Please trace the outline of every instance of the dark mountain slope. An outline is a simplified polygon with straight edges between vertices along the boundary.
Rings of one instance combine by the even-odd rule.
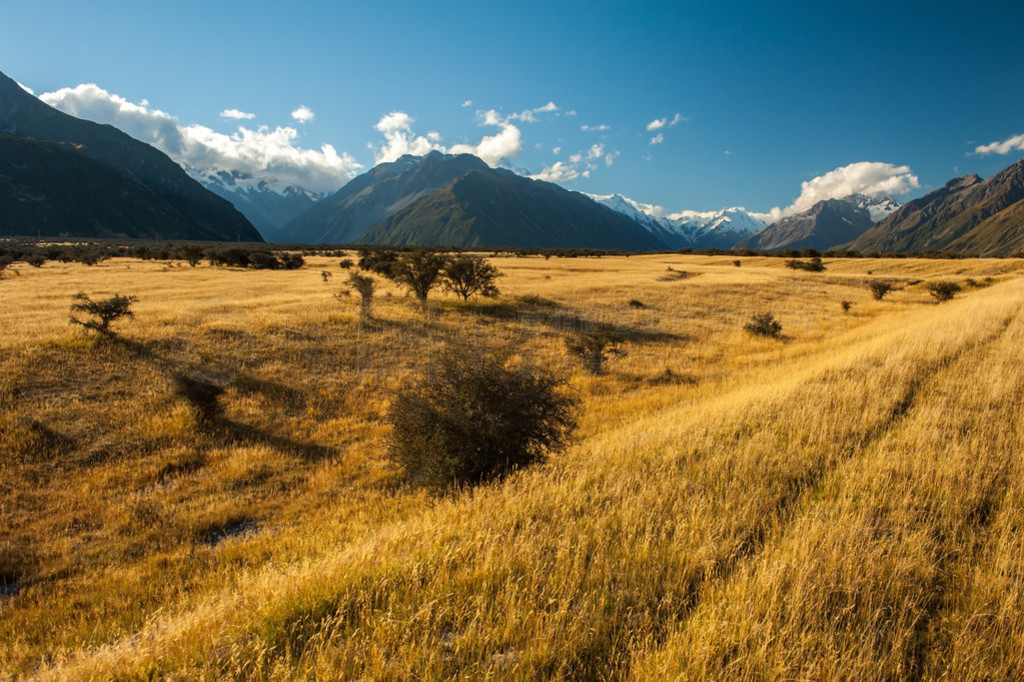
[[[527,179],[505,170],[485,168],[468,173],[450,182],[440,189],[425,196],[380,223],[363,235],[361,241],[367,243],[508,247],[587,248],[637,250],[656,250],[666,248],[662,242],[627,217],[598,204],[584,195],[566,190],[554,184]]]
[[[410,245],[600,248],[634,250],[654,250],[666,248],[664,243],[633,220],[599,204],[588,197],[550,183],[529,179],[504,169],[492,169],[474,155],[447,155],[434,151],[422,157],[404,156],[395,162],[381,164],[349,182],[343,188],[288,224],[279,234],[280,240],[316,243],[362,243]]]
[[[108,168],[114,173],[127,172],[148,188],[154,197],[167,205],[153,210],[167,216],[177,213],[181,218],[180,226],[174,233],[161,235],[165,238],[262,241],[258,232],[230,203],[208,191],[163,153],[109,125],[103,125],[69,116],[47,105],[18,86],[15,82],[0,72],[0,132],[47,141],[74,145],[77,152]],[[138,235],[130,234],[125,236],[143,236],[147,228],[140,224]],[[51,195],[51,201],[61,201],[61,196]],[[133,210],[125,209],[125,215],[132,214]],[[102,191],[102,186],[97,185],[97,191]]]
[[[181,214],[130,173],[99,162],[72,144],[51,142],[0,133],[0,236],[59,236],[125,238],[170,238],[179,234],[188,221]]]
[[[976,175],[952,179],[947,185],[905,205],[849,244],[849,248],[867,252],[935,250],[993,256],[1015,255],[1020,247],[1020,238],[1013,235],[1022,229],[1020,217],[1024,210],[1018,204],[1024,200],[1024,158],[984,181]]]
[[[488,169],[487,165],[477,157],[467,154],[450,156],[434,151],[422,157],[406,155],[393,162],[380,164],[349,182],[333,195],[324,199],[283,227],[278,234],[281,241],[312,243],[354,243],[375,224],[393,215],[427,194],[439,189],[452,180],[474,170]]]

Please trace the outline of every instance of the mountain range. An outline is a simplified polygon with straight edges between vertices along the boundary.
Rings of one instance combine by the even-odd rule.
[[[686,211],[677,214],[665,215],[655,207],[641,203],[618,194],[608,195],[586,195],[597,202],[629,217],[663,242],[671,249],[691,248],[696,249],[728,249],[738,241],[766,227],[765,221],[738,207],[708,212]]]
[[[0,175],[0,235],[86,236],[235,241],[263,241],[253,225],[228,202],[205,189],[165,154],[109,125],[102,125],[61,113],[22,89],[16,82],[0,72],[0,133],[4,133],[4,162]]]
[[[952,179],[943,187],[908,203],[848,243],[845,247],[865,252],[941,251],[989,256],[1008,256],[1024,252],[1024,158],[985,180],[973,175]]]
[[[0,236],[64,236],[236,241],[261,241],[263,237],[279,242],[352,244],[437,245],[463,247],[589,248],[640,251],[675,249],[845,249],[866,252],[941,252],[990,256],[1018,255],[1024,251],[1024,158],[986,180],[974,175],[952,179],[943,187],[902,205],[890,198],[858,195],[820,201],[806,211],[768,223],[764,216],[737,207],[707,212],[687,211],[671,214],[620,195],[587,195],[529,177],[522,169],[492,168],[474,155],[433,152],[379,164],[328,196],[228,169],[183,169],[164,154],[112,127],[79,119],[51,108],[0,72]]]
[[[288,222],[304,212],[326,196],[324,192],[317,192],[294,185],[281,186],[265,179],[254,177],[246,171],[209,168],[202,169],[185,166],[186,172],[213,193],[227,200],[255,226],[267,241],[279,241],[278,232]]]
[[[421,157],[406,155],[391,163],[383,163],[357,177],[282,228],[278,238],[287,242],[445,245],[460,246],[623,249],[628,250],[664,250],[667,244],[631,219],[580,194],[551,183],[531,179],[502,168],[491,168],[476,156],[465,154],[451,155],[433,151]]]
[[[840,199],[830,199],[819,201],[806,211],[782,218],[768,227],[733,244],[733,248],[757,250],[808,249],[826,250],[856,238],[875,224],[899,208],[900,204],[890,197],[869,197],[859,193]]]

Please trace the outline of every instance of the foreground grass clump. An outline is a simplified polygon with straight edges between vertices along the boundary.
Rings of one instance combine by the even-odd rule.
[[[451,487],[488,481],[544,460],[548,453],[563,448],[576,426],[577,398],[564,390],[564,381],[510,358],[482,355],[463,349],[447,351],[427,367],[420,378],[397,394],[386,418],[392,428],[388,446],[389,457],[403,472],[409,482],[440,491]]]
[[[311,257],[298,271],[175,266],[127,258],[26,268],[0,285],[0,666],[10,676],[46,679],[466,679],[1017,679],[1024,670],[1020,648],[1024,446],[1019,429],[1024,373],[1017,349],[1024,340],[1022,261],[833,259],[811,284],[773,259],[671,254],[585,259],[491,257],[504,275],[499,299],[482,303],[436,289],[433,314],[423,316],[405,286],[380,277],[372,320],[360,321],[360,297],[336,299],[316,274],[337,265],[342,253]],[[547,453],[546,462],[450,496],[398,484],[387,449],[390,413],[404,387],[416,385],[453,342],[512,371],[527,357],[540,378],[565,376],[581,407],[570,446]],[[112,343],[68,331],[67,302],[79,290],[103,297],[129,287],[139,296],[133,324]],[[630,350],[600,376],[570,371],[563,338],[612,321]],[[753,304],[786,320],[786,343],[751,343],[742,326]],[[938,307],[920,281],[992,281]],[[898,295],[876,306],[864,283],[876,276],[899,284]],[[658,279],[668,267],[693,274],[683,286]]]

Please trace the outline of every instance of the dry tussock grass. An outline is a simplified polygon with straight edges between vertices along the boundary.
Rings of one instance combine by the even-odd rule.
[[[337,263],[313,258],[298,272],[248,272],[114,259],[92,267],[49,264],[0,281],[0,585],[0,668],[10,673],[76,678],[121,676],[381,678],[703,678],[1006,678],[1022,674],[1021,442],[1021,283],[1019,261],[849,260],[829,262],[827,273],[795,273],[772,259],[660,255],[589,259],[500,258],[502,296],[496,301],[462,303],[439,294],[428,317],[398,289],[382,287],[372,321],[359,322],[357,297],[339,301],[319,274]],[[383,418],[394,390],[452,338],[486,347],[505,346],[557,372],[566,369],[563,335],[594,324],[613,325],[626,339],[627,356],[609,362],[606,376],[572,375],[585,407],[578,444],[546,465],[457,496],[436,498],[399,486],[383,461]],[[77,292],[138,295],[135,319],[118,324],[119,340],[93,339],[67,326],[67,306]],[[180,376],[222,388],[223,415],[205,422],[183,396]],[[997,283],[941,305],[931,303],[925,281],[994,277]],[[751,339],[741,328],[752,313],[770,309],[783,325],[783,340]],[[865,282],[879,276],[898,284],[885,301],[873,301]],[[668,266],[691,276],[663,282]]]

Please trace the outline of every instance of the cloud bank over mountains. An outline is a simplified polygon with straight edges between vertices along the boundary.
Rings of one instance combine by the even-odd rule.
[[[242,126],[229,135],[198,124],[182,125],[176,117],[150,106],[146,99],[136,105],[91,83],[39,95],[42,101],[68,114],[103,123],[109,123],[138,139],[153,145],[184,166],[200,169],[238,170],[281,187],[295,185],[316,191],[335,191],[364,167],[347,153],[338,153],[332,145],[324,143],[318,151],[297,146],[299,134],[295,128],[287,126],[249,128]],[[233,108],[220,112],[222,117],[238,120],[249,120],[255,116]],[[310,120],[314,114],[303,106],[292,113],[297,120]]]
[[[864,161],[853,163],[835,169],[801,184],[801,193],[793,203],[784,209],[772,209],[772,214],[779,213],[780,217],[791,215],[805,211],[818,202],[827,199],[839,199],[855,194],[863,194],[870,197],[887,196],[901,196],[920,188],[919,180],[907,165],[897,166],[889,163]]]
[[[300,132],[292,126],[240,126],[229,135],[198,124],[183,125],[175,116],[152,107],[145,99],[136,104],[90,83],[39,95],[41,100],[71,115],[116,126],[136,138],[153,145],[187,168],[240,171],[279,188],[294,185],[318,192],[334,192],[365,167],[352,156],[324,143],[319,150],[300,147]],[[404,111],[393,111],[381,117],[374,127],[384,141],[368,145],[376,163],[393,161],[405,154],[422,155],[432,151],[474,154],[494,168],[519,155],[523,148],[522,125],[539,123],[544,117],[573,116],[551,101],[543,105],[506,115],[494,109],[476,111],[476,125],[495,131],[478,139],[446,145],[437,130],[421,134],[414,130],[415,119]],[[920,188],[920,182],[907,165],[863,161],[842,166],[802,183],[799,195],[788,207],[750,214],[769,222],[807,210],[820,200],[845,198],[853,194],[901,196]],[[565,184],[591,175],[597,168],[612,166],[621,153],[599,142],[545,166],[528,177]],[[975,148],[976,154],[1005,153],[1024,148],[1024,134]],[[664,131],[689,119],[679,114],[650,121],[644,130],[657,133],[650,143],[657,144]],[[248,121],[257,117],[254,113],[227,108],[219,114],[224,120]],[[658,216],[699,215],[700,211],[669,212],[659,206],[643,203],[645,212]],[[300,125],[314,121],[315,112],[301,105],[290,114]],[[608,126],[582,126],[581,131],[606,131]],[[561,154],[561,146],[553,148],[554,154]]]

